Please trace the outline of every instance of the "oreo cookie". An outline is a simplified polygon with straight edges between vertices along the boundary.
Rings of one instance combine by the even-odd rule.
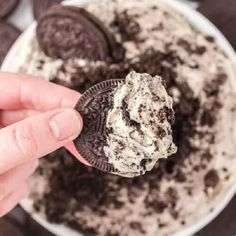
[[[1,40],[0,49],[0,64],[2,63],[5,57],[12,45],[18,37],[20,35],[20,31],[18,29],[11,25],[7,23],[0,21],[0,42]]]
[[[11,13],[12,13],[12,12],[18,4],[19,2],[19,0],[0,0],[0,19],[1,19],[7,16]]]
[[[33,10],[34,18],[37,20],[50,8],[54,5],[58,4],[62,2],[62,0],[34,0],[33,3]]]
[[[206,0],[199,6],[198,10],[205,16],[209,19],[217,26],[230,42],[234,48],[235,50],[236,48],[236,32],[235,28],[236,22],[236,1],[234,0],[226,0],[222,1],[210,0]]]
[[[108,161],[103,149],[106,144],[106,138],[108,134],[113,131],[106,129],[106,119],[108,111],[112,108],[113,102],[113,93],[117,86],[124,83],[124,79],[114,79],[101,82],[87,90],[81,97],[78,102],[75,108],[78,112],[82,115],[84,123],[84,127],[80,136],[75,139],[74,143],[76,148],[82,157],[90,163],[94,167],[105,172],[116,172],[113,166]]]
[[[105,27],[99,19],[92,15],[84,9],[76,7],[58,5],[53,7],[39,20],[37,28],[37,37],[40,47],[47,56],[54,58],[68,59],[75,58],[82,58],[94,61],[99,60],[105,60],[113,55],[112,51],[116,44],[114,38]]]

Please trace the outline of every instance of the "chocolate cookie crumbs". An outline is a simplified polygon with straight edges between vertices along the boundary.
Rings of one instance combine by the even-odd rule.
[[[159,136],[160,139],[163,139],[166,135],[166,133],[164,129],[163,129],[159,126],[158,126],[156,131],[158,136]]]
[[[203,112],[201,119],[201,124],[202,126],[209,125],[207,126],[211,127],[215,124],[216,120],[216,117],[214,115],[213,116],[209,110],[207,110]]]
[[[125,42],[125,41],[138,40],[138,36],[140,32],[140,25],[136,22],[134,17],[129,15],[127,12],[128,11],[122,11],[124,12],[115,13],[115,18],[113,22],[110,24],[115,27],[116,27],[121,36],[122,41]]]
[[[203,54],[205,53],[206,49],[204,46],[197,46],[194,48],[193,49],[193,45],[192,45],[187,41],[183,39],[180,39],[177,44],[182,47],[188,52],[192,54],[204,55]]]
[[[123,119],[126,121],[127,125],[134,127],[136,127],[139,131],[140,127],[140,124],[137,122],[131,119],[130,116],[128,109],[128,105],[126,101],[124,99],[122,102],[122,111]]]
[[[219,181],[220,181],[219,176],[216,170],[213,169],[211,170],[205,175],[204,180],[206,188],[212,187],[213,188],[214,188],[218,185]]]
[[[160,116],[160,122],[165,122],[163,121],[167,118],[168,121],[172,124],[174,124],[175,120],[175,117],[172,110],[167,107],[163,107],[165,108],[161,109],[158,115],[159,118]]]
[[[138,222],[133,221],[133,222],[130,223],[130,227],[133,229],[143,233],[144,235],[146,232],[142,227],[142,225]]]

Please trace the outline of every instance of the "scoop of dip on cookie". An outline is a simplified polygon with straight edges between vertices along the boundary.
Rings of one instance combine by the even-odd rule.
[[[132,71],[126,78],[124,84],[122,84],[114,91],[113,106],[108,112],[106,122],[106,126],[108,130],[107,142],[107,146],[104,146],[104,152],[108,158],[108,162],[112,164],[116,170],[117,174],[122,176],[131,177],[139,175],[151,170],[159,159],[166,158],[177,151],[177,149],[172,139],[172,132],[171,125],[174,121],[174,112],[172,106],[172,98],[168,95],[163,83],[163,79],[158,76],[153,77],[148,74],[140,74]]]
[[[132,177],[144,174],[146,171],[150,171],[155,165],[159,159],[166,158],[178,150],[173,142],[171,125],[174,121],[174,111],[172,107],[173,101],[166,91],[164,84],[164,80],[158,76],[153,77],[145,73],[141,74],[133,71],[127,75],[126,79],[115,79],[107,80],[97,84],[86,91],[77,104],[76,108],[82,115],[84,119],[84,128],[81,134],[75,141],[75,145],[81,155],[93,166],[103,171],[112,173],[127,177]]]

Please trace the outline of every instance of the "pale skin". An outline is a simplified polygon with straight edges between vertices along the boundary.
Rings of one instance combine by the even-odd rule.
[[[8,213],[23,198],[27,195],[29,191],[28,180],[37,168],[39,159],[49,153],[63,146],[76,156],[76,158],[85,164],[89,164],[77,153],[72,141],[80,134],[83,124],[80,114],[73,109],[80,96],[77,92],[46,81],[40,78],[26,75],[5,73],[0,72],[0,218]]]

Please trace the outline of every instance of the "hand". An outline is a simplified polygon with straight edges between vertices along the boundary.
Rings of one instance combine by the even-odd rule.
[[[27,180],[37,167],[39,158],[71,142],[68,146],[78,159],[87,164],[76,152],[71,141],[78,136],[82,128],[82,119],[78,113],[73,108],[81,95],[74,91],[46,81],[40,78],[24,75],[4,73],[0,73],[0,171],[0,217],[12,209],[28,192],[28,185]]]

